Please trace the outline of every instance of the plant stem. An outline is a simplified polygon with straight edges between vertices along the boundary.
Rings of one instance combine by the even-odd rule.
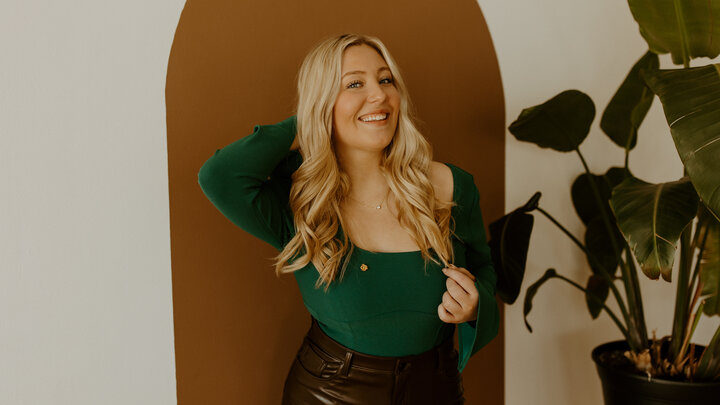
[[[573,235],[563,226],[555,219],[548,213],[545,210],[538,206],[536,209],[539,211],[554,224],[574,242],[584,253],[589,254],[585,246]]]
[[[630,151],[629,147],[626,146],[625,151],[625,162],[624,167],[626,175],[629,174],[629,151]]]
[[[638,280],[634,270],[631,257],[626,261],[622,261],[622,250],[618,245],[612,223],[610,222],[609,215],[606,211],[604,202],[601,199],[599,190],[590,171],[589,167],[578,147],[574,150],[576,151],[584,167],[603,221],[611,241],[614,253],[621,269],[622,275],[622,279],[628,301],[628,306],[630,310],[628,324],[629,333],[628,344],[633,351],[640,352],[648,346],[647,334],[647,330],[644,319],[644,313]],[[629,252],[626,242],[624,248]]]
[[[675,365],[681,365],[683,358],[684,358],[692,336],[695,330],[700,318],[704,305],[705,301],[698,307],[696,312],[689,318],[692,320],[692,324],[688,328],[687,332],[683,340],[680,352],[675,361]],[[697,295],[695,295],[699,297],[699,290]]]
[[[561,224],[557,220],[539,206],[535,209],[539,211],[569,237],[587,256],[590,261],[596,264],[597,268],[600,268],[597,260],[592,253],[590,253],[584,245]],[[621,311],[625,324],[628,324],[629,318],[626,306],[617,288],[611,275],[603,271],[599,271],[600,275],[608,284],[611,289]]]
[[[697,225],[699,229],[703,230],[703,235],[700,243],[699,250],[691,278],[689,284],[689,291],[693,291],[694,288],[698,279],[701,262],[703,256],[709,230],[709,226],[704,225],[699,221]],[[700,233],[696,231],[695,237]],[[693,251],[695,250],[693,247]],[[695,246],[695,244],[692,245]]]
[[[693,307],[694,308],[702,294],[702,290],[704,286],[705,285],[701,282],[700,281],[696,287],[691,303],[689,307],[692,312]]]
[[[624,167],[626,176],[630,174],[629,167],[629,158],[630,146],[632,142],[632,141],[637,135],[637,129],[636,129],[631,136],[628,137],[625,147],[625,163]]]
[[[596,296],[592,294],[588,294],[587,290],[578,284],[571,280],[561,275],[557,274],[555,277],[559,278],[567,282],[575,287],[580,290],[586,293],[586,295],[591,297],[595,302],[602,304],[603,309],[605,310],[615,323],[627,340],[629,341],[628,331],[622,324],[615,314],[603,303]]]
[[[690,277],[690,266],[688,258],[692,261],[692,255],[690,237],[691,227],[686,227],[681,234],[680,239],[680,260],[678,273],[676,298],[672,329],[671,340],[668,355],[671,362],[675,362],[680,354],[683,341],[687,331],[688,326],[689,298],[688,285]]]
[[[634,310],[636,333],[635,338],[644,343],[640,346],[640,350],[648,348],[648,338],[643,305],[638,277],[638,271],[635,265],[633,256],[627,242],[624,241],[625,247],[626,261],[624,262],[628,265],[629,271],[629,282],[633,287],[633,296],[634,300],[628,304]],[[631,292],[627,291],[625,292],[629,294]]]

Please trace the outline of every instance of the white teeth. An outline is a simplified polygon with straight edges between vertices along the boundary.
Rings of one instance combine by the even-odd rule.
[[[363,122],[378,121],[386,119],[388,116],[387,112],[382,114],[374,114],[365,116],[360,118]]]

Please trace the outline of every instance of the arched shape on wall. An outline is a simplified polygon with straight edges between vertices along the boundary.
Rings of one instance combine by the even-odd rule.
[[[430,0],[366,1],[361,4],[324,1],[248,1],[188,0],[179,23],[169,62],[166,89],[171,238],[178,403],[220,403],[279,404],[284,379],[310,320],[292,275],[276,278],[270,264],[276,250],[234,226],[211,205],[197,185],[197,170],[214,151],[252,132],[253,125],[276,123],[293,113],[297,69],[310,46],[328,35],[349,32],[365,33],[381,38],[393,54],[403,72],[426,135],[435,149],[434,160],[453,163],[475,175],[486,225],[504,213],[504,100],[498,63],[487,26],[476,0],[440,2]],[[473,357],[463,373],[468,404],[503,404],[503,326],[498,337]]]

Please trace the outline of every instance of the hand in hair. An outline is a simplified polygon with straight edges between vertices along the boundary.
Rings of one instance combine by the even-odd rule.
[[[443,295],[441,304],[438,307],[438,313],[439,317],[443,322],[450,323],[460,323],[476,320],[479,295],[475,283],[475,277],[466,268],[456,267],[451,265],[451,267],[443,269],[443,273],[449,277],[446,281],[447,290]]]

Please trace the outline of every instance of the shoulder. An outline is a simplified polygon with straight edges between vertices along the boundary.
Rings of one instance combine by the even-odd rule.
[[[476,186],[473,174],[451,163],[441,163],[449,169],[453,179],[453,200],[456,204],[452,209],[452,215],[455,221],[455,235],[462,241],[468,241],[473,239],[479,230],[484,229],[482,226],[478,227],[478,218],[482,221],[480,210],[480,195],[478,187]]]
[[[453,200],[454,180],[452,170],[445,164],[441,162],[433,161],[430,164],[429,175],[429,179],[434,187],[437,198],[441,201],[449,202]]]
[[[473,175],[467,171],[453,164],[433,161],[430,166],[430,179],[435,187],[437,195],[445,201],[453,201],[461,205],[473,199],[477,198],[478,191],[474,181]]]

